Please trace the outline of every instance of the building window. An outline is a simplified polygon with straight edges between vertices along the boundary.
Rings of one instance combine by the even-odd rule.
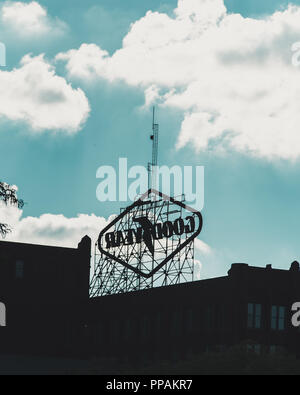
[[[261,327],[261,318],[262,308],[261,304],[257,304],[249,303],[248,306],[248,320],[247,327],[250,329],[260,329]]]
[[[157,337],[159,338],[161,336],[162,326],[162,317],[160,312],[159,311],[156,315],[155,320],[155,332]]]
[[[181,316],[180,311],[177,310],[173,312],[172,316],[171,325],[171,329],[174,336],[180,335],[181,333]]]
[[[261,353],[261,345],[259,344],[248,344],[247,347],[247,351],[251,353],[256,353],[254,354],[260,355]]]
[[[285,307],[281,306],[272,306],[271,313],[271,328],[272,330],[276,330],[283,331],[285,328]]]
[[[212,307],[208,306],[205,311],[205,329],[208,330],[212,329],[213,327],[213,312]]]
[[[277,350],[277,347],[275,345],[271,345],[270,348],[270,354],[275,354]]]
[[[130,339],[130,338],[132,334],[132,322],[128,317],[125,321],[124,330],[123,328],[124,334],[125,339]]]
[[[194,312],[192,308],[187,309],[186,322],[187,333],[192,333],[194,329]]]
[[[117,320],[113,320],[111,324],[111,339],[113,343],[117,343],[119,341],[120,337],[120,322]]]
[[[222,331],[226,329],[226,321],[225,310],[225,306],[223,305],[219,305],[215,306],[215,323],[216,329],[221,330],[223,330]]]
[[[15,272],[17,280],[18,279],[23,279],[24,277],[24,262],[21,260],[17,260],[16,263],[16,272]]]
[[[104,337],[103,334],[103,325],[101,323],[97,323],[96,325],[95,338],[95,344],[97,345],[101,345],[103,337]]]
[[[141,322],[141,336],[142,340],[148,340],[148,339],[150,336],[150,320],[148,316],[143,316]]]

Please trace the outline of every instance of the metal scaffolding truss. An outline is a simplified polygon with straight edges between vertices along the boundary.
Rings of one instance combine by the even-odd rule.
[[[99,246],[102,251],[107,247],[104,238],[98,240],[95,247],[93,275],[91,281],[90,293],[92,297],[123,293],[192,281],[194,277],[194,239],[188,242],[189,235],[184,233],[180,235],[174,234],[170,237],[157,238],[153,235],[151,239],[153,250],[149,247],[149,243],[143,239],[138,243],[135,239],[132,244],[121,243],[117,246],[109,246],[108,251],[110,256],[99,252]],[[129,229],[133,229],[136,235],[140,226],[139,218],[148,218],[154,224],[174,223],[178,218],[184,219],[186,215],[184,205],[180,206],[173,199],[168,200],[156,195],[149,195],[148,199],[142,201],[128,212],[121,209],[121,214],[125,213],[110,231],[124,235]],[[166,260],[175,250],[176,254],[164,264]],[[188,215],[194,217],[197,221],[197,215],[188,211]],[[184,202],[183,196],[175,200]],[[160,265],[164,265],[155,272]],[[126,262],[126,267],[121,262]],[[117,259],[112,259],[111,255]]]

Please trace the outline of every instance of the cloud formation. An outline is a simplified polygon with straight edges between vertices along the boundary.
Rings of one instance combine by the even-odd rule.
[[[0,117],[4,117],[10,120],[26,122],[34,132],[40,132],[46,130],[60,130],[71,134],[77,132],[88,117],[90,110],[88,100],[81,89],[73,89],[71,85],[63,78],[55,74],[54,68],[45,60],[43,55],[33,57],[30,55],[25,55],[21,61],[20,67],[16,68],[11,71],[0,71]]]
[[[292,65],[291,44],[300,40],[300,7],[292,6],[261,19],[245,18],[239,14],[229,14],[222,0],[179,0],[173,16],[161,13],[149,11],[144,17],[132,24],[129,32],[124,38],[122,47],[111,56],[105,51],[94,44],[84,44],[79,48],[58,55],[56,59],[65,61],[69,77],[90,80],[101,78],[110,81],[121,81],[144,90],[147,104],[151,104],[154,100],[162,105],[173,107],[185,112],[177,145],[178,149],[190,144],[198,151],[210,149],[216,152],[224,149],[268,159],[285,159],[294,160],[300,158],[300,135],[297,128],[300,123],[299,101],[300,97],[300,70]]]
[[[93,242],[96,242],[100,231],[107,223],[106,219],[95,215],[79,214],[73,218],[68,218],[63,215],[44,214],[39,217],[23,217],[23,211],[14,207],[6,206],[0,202],[0,221],[3,223],[8,223],[12,230],[7,236],[5,240],[29,243],[34,244],[40,244],[56,246],[70,247],[75,248],[85,234],[92,238]]]
[[[67,29],[66,24],[57,18],[53,18],[47,14],[47,10],[35,1],[29,3],[25,3],[17,1],[5,1],[0,7],[0,20],[3,28],[7,30],[12,31],[20,38],[24,39],[31,38],[29,39],[35,38],[40,39],[41,36],[50,35],[56,36],[59,35],[64,34]]]
[[[13,207],[4,205],[3,202],[0,202],[0,222],[9,224],[13,231],[7,235],[6,240],[11,241],[57,246],[70,247],[75,248],[84,235],[88,235],[94,244],[97,241],[100,231],[111,222],[114,217],[114,214],[107,219],[103,217],[99,217],[94,214],[78,214],[76,217],[68,218],[63,215],[44,214],[39,217],[23,217],[23,210]],[[195,239],[195,244],[196,256],[203,258],[212,254],[212,248],[199,239]],[[201,266],[200,260],[195,259],[195,267],[196,277],[199,279]]]

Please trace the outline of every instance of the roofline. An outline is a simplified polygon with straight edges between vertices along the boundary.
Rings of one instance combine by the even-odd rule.
[[[141,294],[145,295],[149,293],[158,292],[166,290],[166,289],[171,290],[176,288],[195,287],[201,283],[202,284],[214,281],[223,281],[228,280],[229,276],[220,276],[222,277],[217,277],[206,279],[202,279],[194,281],[186,282],[178,284],[173,284],[166,286],[162,286],[144,289],[126,292],[122,293],[118,293],[109,295],[102,295],[89,297],[89,300],[103,300],[103,298],[114,297],[122,297],[131,295],[132,296],[139,294],[140,296]]]
[[[45,248],[63,249],[68,250],[73,250],[75,251],[79,249],[76,247],[70,247],[56,246],[40,244],[26,243],[20,242],[8,241],[0,240],[0,247],[1,249],[1,245],[15,245],[32,247]]]

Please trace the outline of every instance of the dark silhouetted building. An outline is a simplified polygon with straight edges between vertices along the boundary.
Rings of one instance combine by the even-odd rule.
[[[229,346],[243,343],[256,352],[273,352],[280,347],[300,355],[299,341],[300,335],[299,330],[291,325],[291,306],[300,300],[300,279],[299,264],[295,261],[289,270],[276,270],[269,265],[265,268],[253,267],[243,264],[233,264],[227,276],[218,278],[128,293],[89,299],[89,279],[91,248],[91,240],[86,235],[79,244],[77,249],[52,247],[0,241],[0,301],[5,303],[7,308],[7,326],[0,328],[0,344],[2,353],[69,355],[145,362],[166,359],[179,359],[208,350],[221,350]]]
[[[2,352],[20,353],[70,354],[76,342],[80,345],[80,331],[84,326],[83,319],[89,296],[89,279],[91,240],[86,236],[80,242],[77,249],[44,246],[0,241],[0,301],[6,305],[7,325],[0,328],[0,346]]]
[[[90,300],[88,314],[89,320],[90,353],[109,358],[156,361],[154,360],[172,359],[179,360],[187,356],[210,350],[222,350],[227,347],[239,344],[244,344],[255,352],[273,352],[279,349],[286,349],[294,353],[300,354],[299,344],[300,332],[291,325],[291,307],[294,302],[300,301],[300,279],[299,264],[294,262],[289,270],[272,269],[270,265],[265,268],[253,267],[243,264],[233,264],[226,277],[218,278],[118,295],[100,297]]]

